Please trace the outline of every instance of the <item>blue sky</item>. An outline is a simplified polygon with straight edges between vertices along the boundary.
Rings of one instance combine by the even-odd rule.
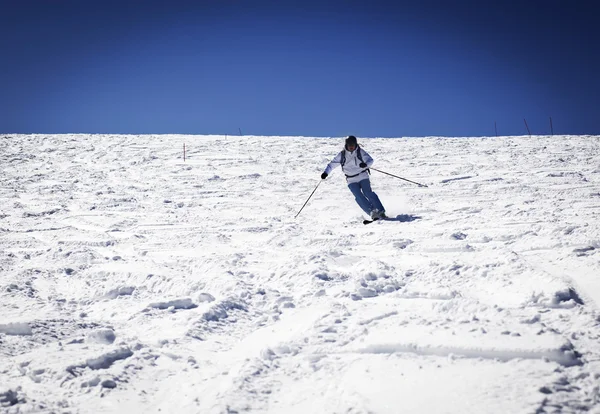
[[[303,1],[120,1],[0,0],[0,133],[145,133],[240,134],[326,136],[494,136],[496,123],[499,135],[525,135],[524,117],[533,134],[549,134],[551,116],[555,134],[600,134],[600,50],[592,1],[431,1]]]

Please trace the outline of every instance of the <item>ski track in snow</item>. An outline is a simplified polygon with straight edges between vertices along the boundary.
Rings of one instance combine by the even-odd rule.
[[[317,183],[322,169],[341,147],[343,139],[156,135],[4,135],[0,141],[0,413],[66,412],[71,413],[143,412],[148,413],[450,413],[600,412],[600,136],[461,138],[359,139],[373,156],[377,168],[430,186],[425,189],[373,171],[372,182],[391,219],[366,225],[338,169],[323,183],[297,219],[293,218]],[[187,161],[182,160],[182,144],[187,146]]]

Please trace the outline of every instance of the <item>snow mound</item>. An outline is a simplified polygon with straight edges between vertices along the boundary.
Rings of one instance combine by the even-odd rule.
[[[115,332],[111,329],[99,329],[89,333],[87,338],[88,342],[103,344],[111,344],[115,341],[116,337]]]
[[[126,359],[132,356],[134,352],[127,348],[121,348],[105,354],[100,355],[99,357],[88,359],[85,364],[88,367],[93,370],[107,369],[111,367],[111,365],[117,361]]]
[[[184,310],[196,308],[198,305],[194,304],[191,298],[183,298],[181,299],[176,299],[164,302],[160,302],[150,303],[147,308],[162,309],[160,310],[169,309],[182,309]]]
[[[7,335],[33,335],[32,328],[26,323],[10,323],[8,324],[0,324],[0,333],[3,333]]]

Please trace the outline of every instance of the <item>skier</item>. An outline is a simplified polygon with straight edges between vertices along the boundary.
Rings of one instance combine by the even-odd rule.
[[[356,136],[349,135],[345,142],[345,148],[331,160],[321,175],[321,179],[325,180],[334,168],[341,166],[347,180],[348,186],[360,208],[374,220],[387,218],[384,208],[376,193],[372,191],[369,176],[369,169],[374,161],[368,153],[358,145]]]

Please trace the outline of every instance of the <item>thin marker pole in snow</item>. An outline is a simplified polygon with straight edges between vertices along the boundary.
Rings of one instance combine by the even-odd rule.
[[[428,187],[427,185],[421,184],[404,178],[388,173],[371,167],[370,169],[381,173],[386,174],[399,179],[415,184],[421,187]]]
[[[184,142],[183,147],[183,159],[185,163],[186,160],[186,146]]]
[[[525,118],[524,117],[524,122],[528,132],[529,136],[530,137],[531,137],[531,133],[529,129],[528,125]]]
[[[317,185],[304,204],[300,210],[296,215],[294,218],[298,218],[297,217],[304,208],[312,196],[315,192],[318,187],[323,180],[321,180]]]
[[[498,136],[497,129],[497,125],[495,120],[494,124],[495,126],[495,134],[497,138]]]
[[[242,136],[242,133],[241,128],[237,128],[239,129],[240,136]]]
[[[551,134],[553,137],[553,130],[552,117],[550,117],[550,122]]]

